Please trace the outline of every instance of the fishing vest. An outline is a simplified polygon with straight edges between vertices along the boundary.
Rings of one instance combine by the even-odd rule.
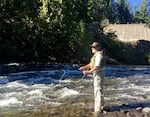
[[[104,67],[104,62],[105,64],[104,60],[103,51],[97,51],[93,56],[91,59],[90,64],[90,68],[92,69],[95,65],[96,56],[99,54],[102,56],[99,66],[99,70],[95,71],[96,72],[103,71]]]

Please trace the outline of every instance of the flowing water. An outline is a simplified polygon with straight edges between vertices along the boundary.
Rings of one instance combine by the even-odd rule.
[[[35,71],[25,71],[14,73],[6,73],[0,76],[0,117],[90,117],[89,112],[93,112],[93,80],[91,75],[85,76],[78,70],[79,66],[71,66],[67,67],[64,67],[58,70],[55,70],[46,68],[41,70]],[[121,109],[126,109],[139,107],[143,107],[150,106],[149,101],[150,103],[150,67],[148,66],[106,66],[105,71],[106,76],[104,84],[105,88],[104,90],[105,94],[105,105],[108,106],[108,111],[117,111]]]

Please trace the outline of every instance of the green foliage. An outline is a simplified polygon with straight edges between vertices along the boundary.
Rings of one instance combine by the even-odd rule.
[[[147,17],[146,15],[145,21],[148,27],[150,28],[150,2],[149,0],[147,7]]]
[[[34,34],[35,30],[36,24],[33,23],[36,21],[35,14],[37,13],[36,8],[34,8],[39,6],[37,1],[36,7],[35,4],[36,1],[31,2],[29,1],[24,1],[10,0],[6,0],[0,3],[2,7],[1,8],[1,15],[0,34],[0,42],[2,46],[1,47],[1,61],[5,60],[15,61],[15,60],[24,58],[25,60],[28,59],[32,59],[29,57],[33,57],[34,59],[34,56],[32,53],[32,49],[33,49],[30,45],[29,38],[37,36]],[[26,55],[26,58],[25,55],[26,53],[30,53],[30,54],[30,56]],[[25,50],[25,49],[27,46],[29,50]],[[5,53],[4,53],[5,51],[9,51]],[[6,12],[3,12],[4,11]]]
[[[112,33],[108,33],[108,34],[101,38],[100,42],[103,48],[106,52],[106,54],[109,58],[113,58],[114,59],[120,63],[125,64],[134,64],[134,53],[133,46],[131,44],[127,44],[120,42],[116,40],[116,35],[115,35]]]
[[[149,14],[150,16],[149,12],[150,8],[149,10],[149,1],[147,0],[142,0],[142,4],[138,7],[140,8],[135,8],[134,18],[135,22],[145,22],[143,23],[147,22],[148,18],[149,20]]]
[[[127,0],[117,0],[117,2],[115,6],[114,6],[116,10],[114,11],[116,16],[115,17],[115,22],[120,23],[127,23],[130,22],[128,23],[132,22],[132,15],[130,13],[130,8],[129,10],[130,7],[128,3],[127,4]]]
[[[0,62],[63,62],[76,62],[80,63],[84,61],[88,61],[90,54],[90,50],[89,46],[92,40],[87,29],[89,23],[98,22],[100,34],[96,35],[98,38],[103,37],[102,41],[103,45],[107,47],[109,54],[112,58],[114,58],[123,63],[132,63],[132,50],[129,45],[125,45],[119,42],[113,40],[111,36],[103,34],[103,27],[101,27],[100,22],[104,19],[108,19],[112,23],[126,23],[132,21],[132,16],[129,10],[129,6],[126,0],[121,1],[109,0],[50,0],[0,0]],[[143,6],[139,12],[143,14],[145,6]],[[146,16],[144,20],[149,24],[149,18]],[[135,18],[139,19],[138,17]]]
[[[81,51],[85,50],[86,46],[82,40],[86,38],[89,45],[91,39],[82,35],[88,35],[86,30],[84,26],[80,24],[85,24],[86,21],[90,21],[90,17],[88,14],[89,7],[91,7],[87,5],[89,4],[86,0],[82,1],[80,0],[76,1],[72,0],[72,3],[68,0],[61,1],[61,0],[57,1],[49,0],[40,0],[42,1],[35,0],[31,1],[25,0],[26,1],[8,0],[0,1],[0,6],[1,4],[0,11],[1,18],[0,27],[0,62],[11,62],[15,61],[20,62],[29,62],[33,61],[34,62],[51,61],[53,60],[59,62],[68,62],[72,60],[76,59],[78,47],[76,46],[81,46]],[[79,56],[78,59],[82,60]],[[83,21],[83,23],[79,22]]]
[[[149,64],[150,64],[150,53],[146,54],[146,57]]]
[[[150,28],[150,17],[149,15],[146,19],[146,23],[149,28]]]

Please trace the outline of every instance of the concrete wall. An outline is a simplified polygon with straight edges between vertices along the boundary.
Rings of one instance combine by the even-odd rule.
[[[146,24],[111,24],[105,28],[105,32],[113,32],[117,35],[118,39],[119,40],[123,42],[135,42],[139,40],[143,40],[150,41],[150,28],[146,27]]]

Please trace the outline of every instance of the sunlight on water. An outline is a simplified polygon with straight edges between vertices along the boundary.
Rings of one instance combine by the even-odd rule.
[[[10,97],[12,98],[1,100],[0,101],[0,106],[3,107],[7,106],[7,107],[11,106],[9,107],[13,106],[12,107],[14,106],[21,105],[23,104],[23,102],[18,100],[14,97]]]
[[[61,96],[59,97],[62,98],[75,95],[79,95],[79,92],[72,89],[70,89],[66,87],[63,88],[57,92],[57,95]]]

